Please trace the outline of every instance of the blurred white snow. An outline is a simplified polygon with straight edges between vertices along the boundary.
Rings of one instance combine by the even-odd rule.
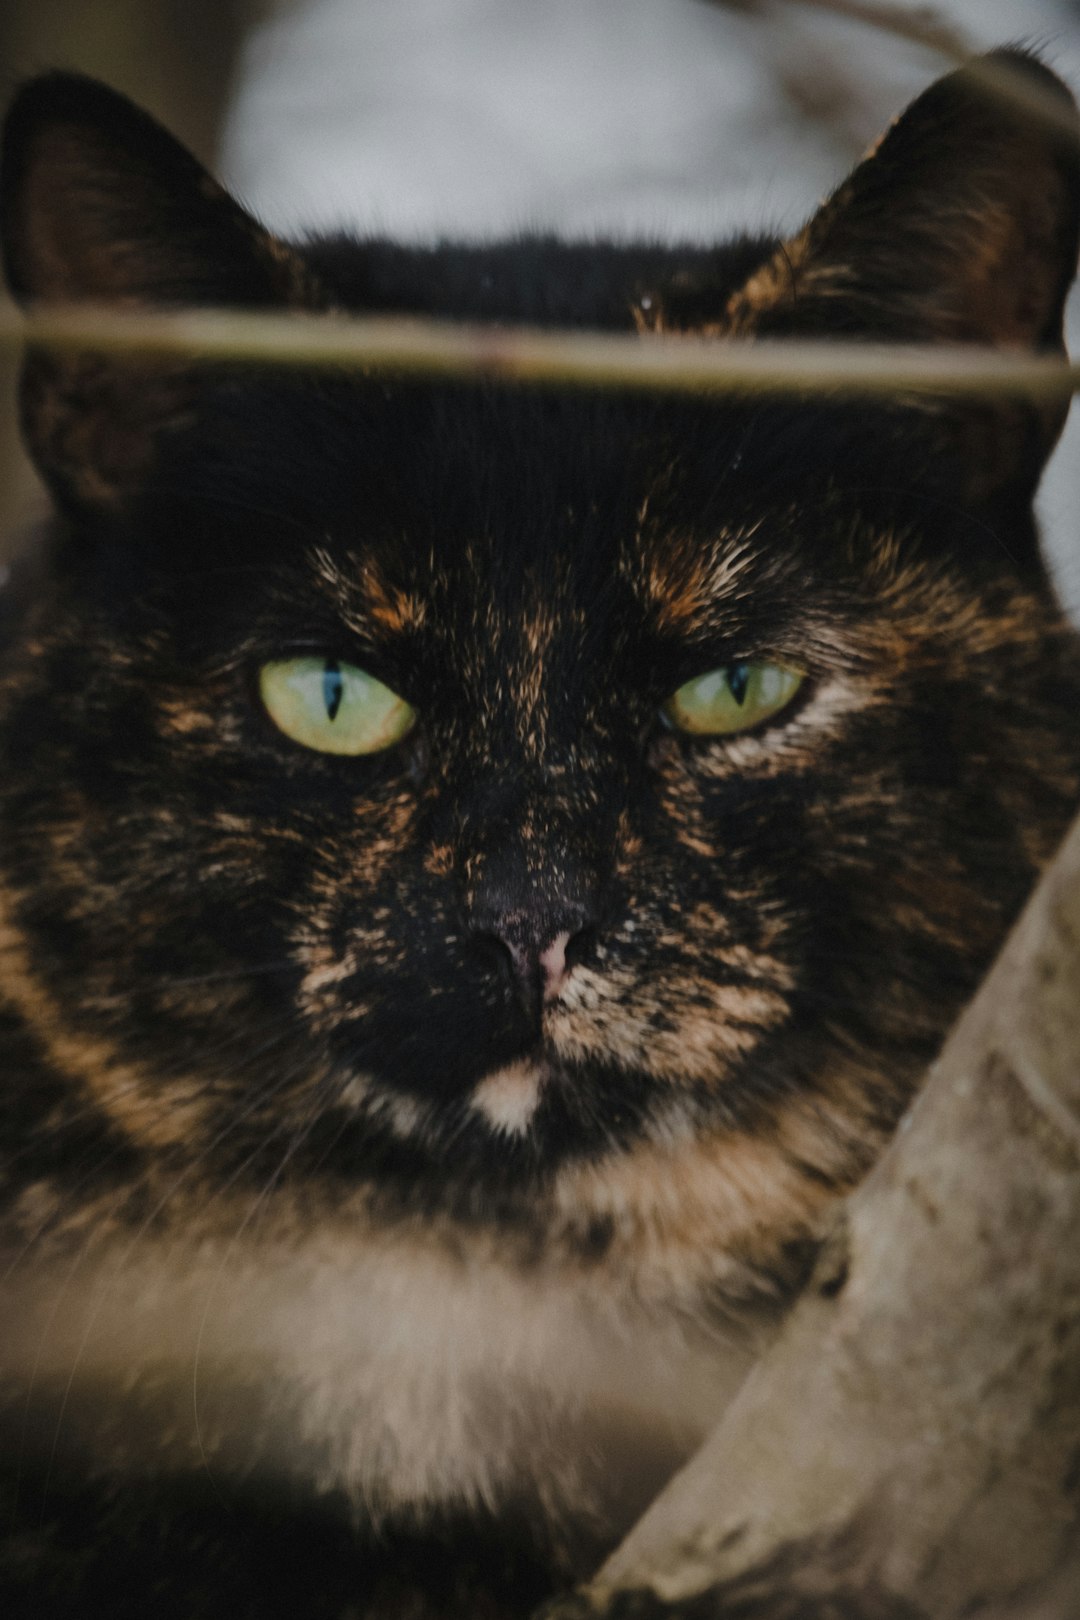
[[[248,42],[223,143],[224,178],[260,217],[287,234],[338,227],[418,239],[489,236],[542,227],[575,236],[605,234],[713,240],[744,230],[795,229],[894,115],[946,66],[936,54],[855,22],[779,1],[763,8],[709,5],[705,0],[303,0],[280,8]],[[1063,0],[939,0],[930,10],[964,31],[975,49],[1013,41],[1031,44],[1080,92],[1080,8]],[[1060,587],[1075,616],[1080,616],[1080,407],[1076,407],[1039,499]],[[1080,352],[1080,300],[1074,299],[1070,324],[1074,351]]]

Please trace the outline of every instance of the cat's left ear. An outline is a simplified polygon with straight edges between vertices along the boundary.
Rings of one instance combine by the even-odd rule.
[[[1003,49],[937,81],[915,101],[799,234],[780,248],[728,302],[726,328],[733,333],[863,337],[914,343],[974,343],[1016,351],[1063,352],[1063,305],[1075,273],[1080,235],[1080,123],[1073,98],[1058,78],[1028,53]],[[983,459],[985,478],[1033,484],[1064,422],[1069,401],[1062,397],[1028,409],[975,411],[997,442],[989,455],[984,435],[972,435],[972,451]]]
[[[267,307],[318,302],[303,259],[253,220],[167,131],[124,97],[83,76],[56,73],[31,81],[17,94],[6,120],[0,157],[0,238],[7,283],[23,305],[84,302],[130,309],[210,304]],[[83,511],[116,507],[138,489],[150,471],[161,436],[183,422],[191,410],[195,372],[182,366],[35,348],[27,357],[22,384],[23,429],[32,457],[61,504]]]

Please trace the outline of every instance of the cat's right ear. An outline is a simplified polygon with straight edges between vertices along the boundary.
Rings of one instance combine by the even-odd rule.
[[[856,338],[922,344],[974,344],[1019,353],[1064,354],[1063,314],[1080,247],[1080,118],[1068,88],[1036,58],[1020,50],[1003,48],[937,80],[898,119],[800,233],[782,244],[729,300],[722,330],[730,335]],[[1070,400],[1063,392],[1046,398],[935,401],[923,420],[937,419],[939,444],[963,477],[965,493],[987,502],[1012,489],[1027,500],[1063,424]]]
[[[0,153],[0,242],[8,285],[21,305],[84,302],[130,309],[212,304],[253,307],[317,304],[319,300],[302,259],[254,221],[171,135],[126,98],[83,76],[57,73],[31,81],[18,92],[7,118]],[[82,509],[118,507],[141,485],[152,467],[159,437],[188,418],[195,374],[190,368],[35,348],[27,355],[22,386],[23,429],[31,456],[62,505]]]

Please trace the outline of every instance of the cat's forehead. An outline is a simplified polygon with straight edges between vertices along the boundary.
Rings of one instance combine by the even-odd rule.
[[[339,413],[335,432],[364,441],[351,454],[319,433],[326,464],[317,478],[306,544],[284,543],[317,594],[342,618],[391,637],[432,630],[443,617],[466,616],[480,624],[501,613],[518,621],[522,635],[543,639],[545,617],[557,616],[565,626],[586,613],[595,621],[634,608],[663,631],[688,629],[703,604],[750,596],[785,564],[804,563],[793,546],[788,504],[764,499],[760,479],[743,471],[747,421],[737,413],[668,412],[654,402],[466,391],[404,398],[386,406],[374,428],[361,408],[353,421]]]

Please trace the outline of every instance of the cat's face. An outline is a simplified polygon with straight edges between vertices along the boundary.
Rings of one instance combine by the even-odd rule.
[[[42,1074],[90,1109],[105,1165],[137,1186],[179,1168],[187,1183],[300,1189],[334,1207],[359,1194],[407,1216],[453,1214],[597,1253],[621,1241],[690,1248],[730,1287],[746,1285],[745,1265],[777,1276],[823,1200],[868,1164],[1061,830],[1077,793],[1077,654],[1053,607],[1034,550],[1030,493],[1056,427],[1033,410],[761,404],[331,375],[125,370],[116,362],[37,356],[27,369],[27,433],[66,514],[52,580],[8,656],[2,701],[5,1000],[31,1030]],[[832,331],[1054,345],[1076,245],[1076,163],[1053,138],[988,107],[962,80],[930,94],[793,245],[747,244],[724,253],[516,246],[428,253],[332,242],[293,252],[268,242],[155,130],[93,87],[60,79],[26,92],[11,122],[5,167],[8,271],[19,294],[433,310],[631,327],[643,320],[737,332]],[[36,1175],[62,1175],[45,1148]]]

